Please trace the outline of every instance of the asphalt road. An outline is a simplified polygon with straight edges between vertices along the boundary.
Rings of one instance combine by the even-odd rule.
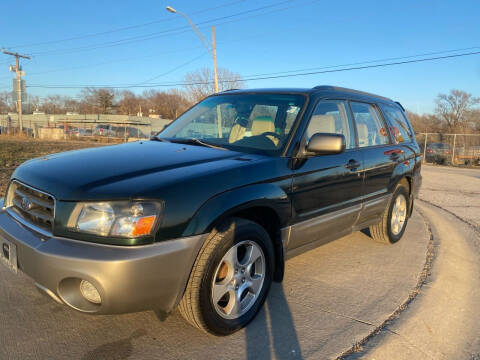
[[[13,274],[5,267],[0,267],[0,359],[231,359],[269,359],[332,358],[342,353],[377,327],[405,300],[416,283],[424,264],[428,238],[423,220],[416,213],[409,223],[404,239],[396,245],[390,246],[376,243],[361,231],[290,260],[287,264],[285,281],[281,284],[274,284],[265,307],[247,328],[230,337],[218,338],[204,334],[186,324],[177,312],[162,322],[153,311],[117,316],[91,316],[80,314],[54,302],[38,292],[27,276]]]

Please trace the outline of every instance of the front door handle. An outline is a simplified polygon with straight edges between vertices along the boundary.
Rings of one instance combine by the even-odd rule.
[[[351,159],[345,166],[346,168],[352,170],[350,171],[354,171],[361,166],[360,162],[357,161],[353,159]]]

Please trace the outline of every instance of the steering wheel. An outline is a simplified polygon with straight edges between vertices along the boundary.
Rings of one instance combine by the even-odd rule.
[[[280,143],[282,142],[282,136],[274,132],[265,132],[261,134],[261,135],[267,138],[274,143],[275,147],[276,146]],[[276,142],[268,137],[271,136],[278,140],[277,143],[275,143]]]

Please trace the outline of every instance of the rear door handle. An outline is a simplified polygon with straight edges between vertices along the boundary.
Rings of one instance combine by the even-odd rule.
[[[392,149],[390,150],[386,151],[385,150],[384,155],[399,155],[403,153],[403,150],[401,149]]]
[[[351,159],[345,166],[346,168],[351,170],[354,171],[361,166],[360,162],[357,161],[353,159]]]
[[[385,151],[383,155],[390,156],[392,160],[397,160],[404,151],[401,149],[390,149],[392,150]]]

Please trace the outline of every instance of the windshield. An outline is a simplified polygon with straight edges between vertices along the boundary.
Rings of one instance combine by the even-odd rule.
[[[238,151],[275,155],[282,151],[294,123],[305,101],[305,97],[300,95],[280,94],[233,94],[209,97],[198,104],[185,113],[159,134],[158,138],[176,142],[188,142],[193,144],[192,139],[199,140],[203,143]]]

